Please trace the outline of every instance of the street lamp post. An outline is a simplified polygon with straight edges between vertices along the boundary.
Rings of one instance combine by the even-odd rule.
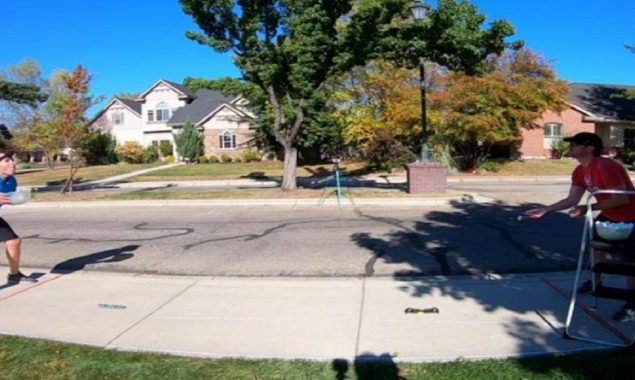
[[[419,57],[420,81],[421,112],[422,141],[420,162],[429,162],[431,158],[430,155],[430,151],[428,145],[426,100],[425,77],[425,66],[423,57]],[[415,0],[410,7],[413,19],[417,22],[423,21],[427,18],[427,14],[430,9],[428,5],[423,3],[419,0]]]
[[[424,54],[419,52],[420,85],[421,107],[421,125],[422,129],[421,148],[421,155],[417,162],[411,163],[407,165],[407,181],[409,193],[445,193],[447,189],[447,166],[441,163],[432,161],[431,154],[428,144],[427,117],[426,106],[426,96]],[[427,19],[427,14],[432,9],[421,0],[414,0],[410,8],[415,23],[421,23]]]

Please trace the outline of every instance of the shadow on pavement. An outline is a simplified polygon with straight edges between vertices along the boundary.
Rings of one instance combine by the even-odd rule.
[[[516,220],[518,213],[539,205],[527,204],[519,207],[502,203],[480,204],[470,204],[454,203],[452,210],[434,211],[428,212],[413,226],[404,225],[398,218],[377,217],[357,212],[361,215],[378,222],[395,226],[391,232],[383,236],[366,233],[356,233],[350,237],[357,245],[368,250],[372,256],[366,269],[366,276],[374,274],[374,262],[380,260],[386,264],[401,264],[412,269],[400,269],[396,276],[433,275],[457,275],[493,273],[523,273],[571,270],[575,269],[582,229],[582,220],[573,220],[564,214],[552,213],[540,220]]]
[[[350,237],[360,246],[367,249],[372,256],[366,269],[366,276],[372,276],[376,265],[396,264],[412,268],[395,273],[397,279],[406,275],[441,275],[543,272],[569,270],[575,270],[582,231],[583,221],[571,219],[565,213],[552,213],[540,220],[529,220],[517,221],[517,217],[522,211],[539,206],[534,204],[510,205],[501,202],[486,204],[454,204],[452,208],[434,211],[426,214],[425,220],[406,227],[397,219],[384,218],[384,222],[396,226],[389,234],[382,236],[359,233]],[[430,295],[441,295],[468,302],[476,302],[485,313],[500,313],[506,310],[522,315],[563,315],[568,304],[564,297],[560,304],[541,303],[535,283],[518,281],[509,286],[504,284],[495,292],[489,287],[479,286],[470,281],[436,281],[428,277],[420,277],[416,280],[404,282],[399,288],[404,292],[424,299]],[[516,337],[518,342],[517,352],[549,352],[558,349],[553,346],[554,339],[559,339],[560,331],[550,329],[539,322],[532,322],[511,316],[504,326],[507,334]]]
[[[52,268],[51,273],[58,273],[65,274],[84,269],[87,265],[94,264],[120,262],[129,259],[135,255],[129,252],[139,249],[140,245],[128,245],[120,248],[102,251],[79,257],[76,257],[59,263]]]
[[[362,353],[356,357],[353,366],[355,374],[355,378],[361,380],[404,380],[405,378],[399,375],[399,369],[389,353],[385,353],[378,356],[371,353]],[[336,359],[332,361],[332,367],[335,372],[335,379],[340,380],[354,378],[348,374],[350,365],[347,359]]]

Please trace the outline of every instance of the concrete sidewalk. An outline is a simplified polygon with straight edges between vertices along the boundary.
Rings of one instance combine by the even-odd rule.
[[[515,357],[603,348],[597,345],[561,338],[568,300],[554,288],[570,289],[573,279],[572,274],[517,275],[494,278],[453,277],[449,278],[239,278],[162,276],[82,271],[66,274],[55,274],[36,270],[24,270],[41,276],[37,284],[0,285],[0,333],[86,344],[111,349],[160,352],[187,356],[329,360],[338,358],[352,360],[360,356],[389,354],[394,361],[414,362]],[[618,339],[585,314],[577,316],[587,335],[599,334]],[[405,308],[439,308],[439,314],[406,314]]]

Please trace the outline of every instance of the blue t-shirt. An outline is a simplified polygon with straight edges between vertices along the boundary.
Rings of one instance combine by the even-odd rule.
[[[0,178],[0,193],[5,193],[15,192],[17,187],[17,182],[14,176],[9,176],[5,179],[1,177]]]

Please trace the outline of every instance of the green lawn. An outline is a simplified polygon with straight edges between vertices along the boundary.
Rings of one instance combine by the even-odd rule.
[[[250,178],[271,179],[278,180],[282,177],[283,167],[283,162],[255,162],[253,163],[199,164],[178,166],[130,178],[126,181],[168,181],[211,180]],[[569,175],[575,166],[574,162],[570,160],[528,160],[520,161],[503,162],[499,172],[482,172],[475,174],[458,174],[467,176],[482,175],[522,175]],[[157,166],[161,164],[117,164],[111,165],[83,167],[77,173],[76,183],[87,182]],[[59,185],[65,182],[69,174],[68,167],[29,173],[17,174],[19,185],[27,186],[40,185]],[[323,177],[333,174],[334,166],[328,163],[319,165],[307,165],[299,166],[297,172],[298,178],[303,178],[316,176]],[[363,162],[345,162],[339,166],[349,176],[368,174],[368,170]],[[375,175],[406,175],[404,170],[391,173],[380,172]]]
[[[383,363],[352,363],[342,360],[323,362],[267,360],[208,359],[180,357],[146,353],[134,353],[106,350],[86,346],[0,335],[0,379],[101,379],[154,379],[299,379],[304,380],[361,379],[461,379],[479,380],[502,379],[632,379],[635,372],[635,351],[631,349],[593,352],[573,355],[554,355],[521,359],[472,361],[465,360],[443,363],[419,364],[396,364],[389,360]]]
[[[161,164],[130,164],[120,163],[122,164],[83,167],[78,170],[76,174],[76,183],[88,182],[105,178],[112,176],[123,174],[152,167],[158,166]],[[23,186],[46,185],[59,185],[65,183],[70,173],[70,169],[66,166],[65,168],[51,169],[35,172],[18,174],[16,175],[19,185]]]
[[[130,178],[129,181],[145,181],[208,180],[255,178],[281,179],[283,170],[283,162],[254,162],[252,163],[230,163],[200,164],[180,166]],[[471,176],[476,175],[534,176],[539,175],[570,175],[576,164],[574,160],[528,160],[524,161],[502,161],[500,171],[494,172],[462,173],[457,175]],[[330,163],[320,165],[304,165],[298,167],[297,175],[299,178],[317,176],[323,177],[333,174],[334,166]],[[351,176],[367,174],[368,170],[363,162],[344,162],[339,167]],[[405,175],[405,170],[398,170],[392,173],[379,172],[374,174],[381,175]]]
[[[263,178],[278,179],[282,177],[283,169],[283,163],[279,161],[274,162],[231,163],[195,164],[175,167],[131,178],[130,181],[163,181],[186,180],[214,180],[248,178]],[[302,165],[298,167],[297,173],[298,177],[326,176],[331,175],[335,167],[331,164],[323,164],[321,165]],[[360,162],[349,162],[341,165],[342,170],[355,171],[362,169],[365,165]]]

